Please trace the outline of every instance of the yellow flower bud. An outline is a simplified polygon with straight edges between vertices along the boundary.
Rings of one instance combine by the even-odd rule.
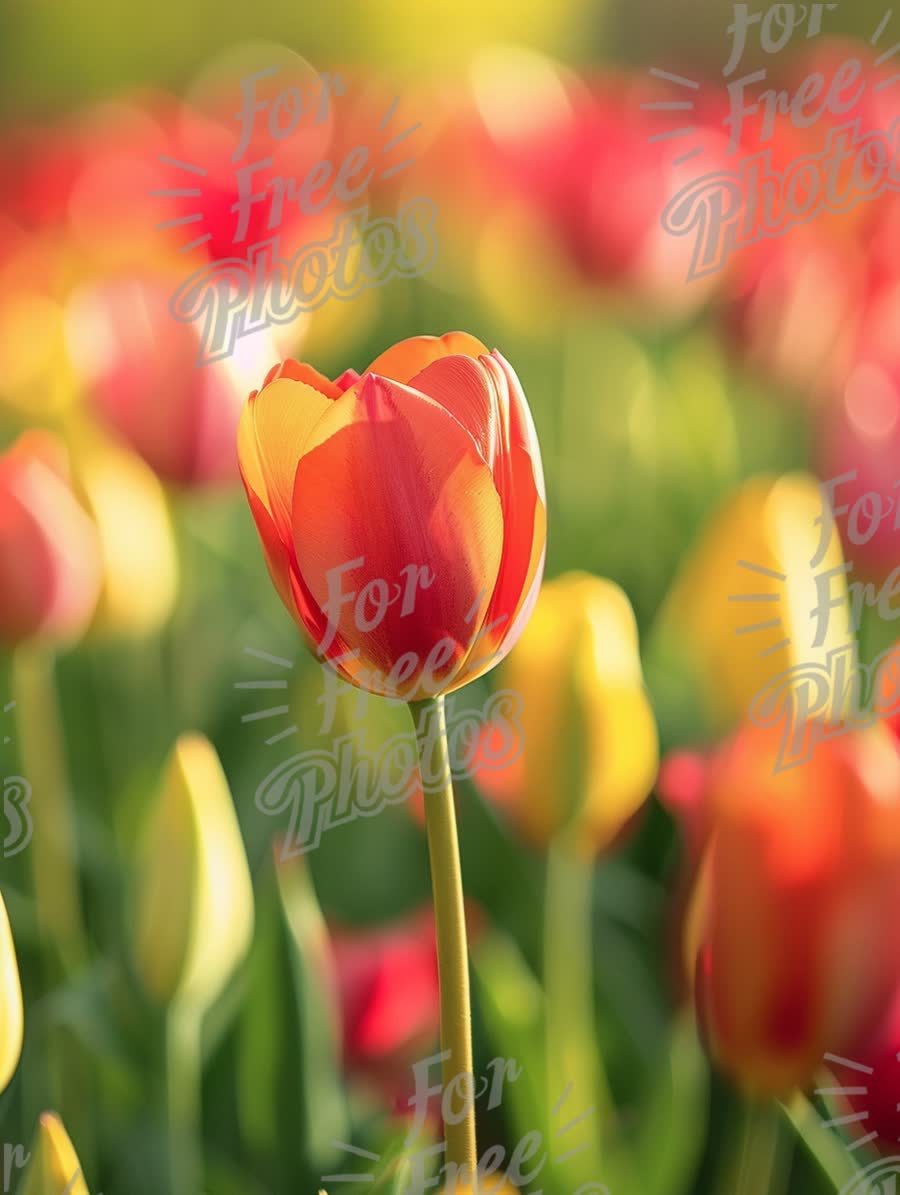
[[[19,974],[14,944],[5,904],[0,895],[0,1091],[7,1086],[18,1064],[21,1053],[23,1040],[23,1007]]]
[[[38,1130],[22,1185],[23,1195],[89,1195],[88,1188],[81,1170],[81,1165],[71,1141],[59,1117],[51,1112],[44,1112],[40,1117]]]
[[[163,487],[151,469],[137,456],[114,445],[107,438],[91,433],[80,424],[72,462],[77,488],[96,526],[102,563],[102,587],[92,629],[113,634],[151,634],[169,618],[176,598],[178,569],[173,532]]]
[[[204,1010],[217,998],[249,948],[253,927],[253,900],[252,881],[229,788],[217,754],[207,739],[195,733],[179,737],[167,766],[162,790],[149,818],[138,867],[136,897],[136,959],[139,972],[150,995],[161,1004],[179,998]]]
[[[582,573],[570,573],[544,585],[527,629],[503,666],[503,687],[521,695],[522,758],[517,792],[510,801],[513,814],[530,838],[543,844],[570,823],[583,849],[593,854],[607,847],[642,805],[651,790],[658,764],[658,742],[654,717],[643,686],[636,622],[627,597],[614,583]]]

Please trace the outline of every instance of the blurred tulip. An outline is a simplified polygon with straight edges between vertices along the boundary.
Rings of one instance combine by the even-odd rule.
[[[886,1016],[900,979],[900,923],[895,914],[900,894],[900,756],[883,726],[823,741],[813,758],[793,768],[776,771],[777,731],[747,724],[712,759],[703,795],[710,834],[687,918],[684,946],[688,974],[693,976],[698,1014],[711,1056],[749,1091],[782,1094],[809,1085],[826,1051],[851,1058]]]
[[[452,333],[440,338],[416,337],[388,349],[358,378],[352,372],[333,383],[308,365],[290,361],[270,371],[261,392],[252,394],[242,417],[238,445],[243,480],[271,576],[284,603],[312,645],[352,684],[408,700],[451,692],[485,672],[514,646],[537,597],[545,551],[545,499],[538,442],[522,388],[508,362],[465,333]],[[362,594],[365,581],[387,599],[374,617],[349,597],[351,588]],[[404,576],[407,582],[403,606],[396,606]],[[365,564],[365,579],[354,569]]]
[[[60,1118],[53,1112],[43,1112],[40,1117],[38,1130],[23,1181],[22,1195],[89,1195],[88,1189],[77,1154]]]
[[[731,724],[742,719],[760,695],[792,668],[797,672],[784,679],[785,691],[795,692],[809,684],[810,675],[827,668],[832,653],[844,648],[854,656],[850,606],[838,531],[832,526],[823,549],[829,522],[823,523],[823,496],[812,478],[798,473],[777,479],[758,477],[745,482],[710,518],[676,578],[653,637],[688,666],[702,683],[710,714],[719,724]]]
[[[6,1088],[18,1064],[21,1053],[23,1040],[23,1004],[16,953],[5,903],[0,895],[0,1002],[0,1091]]]
[[[502,667],[502,685],[521,696],[522,756],[515,766],[518,790],[511,794],[505,772],[478,771],[479,784],[491,796],[497,788],[500,801],[529,839],[544,846],[568,825],[579,848],[590,857],[607,848],[637,813],[649,795],[657,770],[658,746],[655,719],[643,686],[636,622],[626,595],[613,583],[582,573],[570,573],[545,584],[517,650]]]
[[[198,366],[201,342],[197,324],[176,321],[169,309],[169,292],[162,279],[133,276],[106,281],[83,288],[71,298],[67,326],[70,351],[94,411],[123,441],[135,450],[163,480],[186,486],[200,486],[238,479],[234,439],[242,406],[249,384],[273,353],[273,342],[266,328],[238,340],[230,357]]]
[[[822,415],[817,423],[819,468],[823,481],[835,480],[833,503],[840,514],[835,518],[844,540],[846,556],[860,574],[879,579],[889,576],[900,560],[900,353],[894,362],[862,361],[852,370],[837,400]]]
[[[231,795],[215,749],[204,737],[194,734],[180,736],[167,763],[163,786],[150,815],[138,863],[135,892],[135,954],[138,970],[148,993],[161,1005],[178,999],[203,1011],[220,995],[249,948],[253,925],[253,895],[251,878]]]
[[[661,219],[669,201],[706,174],[727,166],[726,137],[714,122],[709,95],[697,95],[691,139],[676,143],[671,140],[685,121],[653,107],[685,97],[634,76],[608,74],[579,83],[567,80],[567,102],[549,104],[542,120],[521,118],[502,92],[494,108],[503,120],[494,117],[489,95],[482,90],[480,108],[491,129],[506,179],[540,211],[584,281],[612,289],[612,297],[637,311],[680,317],[703,304],[720,281],[718,272],[690,279],[694,238],[670,234]],[[688,164],[678,164],[679,151],[701,145],[705,156]],[[522,109],[529,114],[528,89],[523,86]]]
[[[101,578],[96,535],[89,519],[64,478],[65,455],[61,445],[46,433],[34,431],[24,434],[0,459],[0,641],[12,646],[37,636],[53,641],[74,638],[84,630],[94,610]]]
[[[396,1111],[403,1111],[413,1088],[412,1065],[430,1051],[438,1039],[440,1024],[440,1003],[434,921],[431,912],[423,912],[408,921],[380,930],[332,930],[331,939],[343,1025],[344,1063],[347,1070],[369,1079],[394,1105]]]
[[[152,470],[138,457],[93,434],[85,426],[79,427],[73,459],[74,481],[97,530],[102,561],[102,586],[92,628],[101,633],[143,635],[153,633],[171,615],[177,592],[177,562],[173,530],[163,489]]]

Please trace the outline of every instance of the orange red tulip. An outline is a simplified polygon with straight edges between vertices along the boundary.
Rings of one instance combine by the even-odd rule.
[[[0,459],[0,641],[11,646],[35,636],[61,641],[74,637],[86,628],[95,607],[102,575],[95,529],[65,479],[65,458],[63,448],[49,434],[33,431],[23,435]]]
[[[826,1052],[851,1058],[886,1016],[900,978],[900,923],[895,915],[900,899],[900,756],[890,735],[882,726],[822,742],[809,762],[775,773],[778,739],[776,731],[746,725],[713,756],[706,775],[688,768],[689,837],[694,851],[704,848],[686,921],[684,949],[701,1025],[712,1057],[747,1090],[780,1094],[809,1085]]]
[[[241,472],[269,570],[280,597],[312,646],[351,684],[409,701],[453,691],[489,669],[513,647],[537,597],[544,562],[546,525],[544,485],[537,437],[521,385],[508,361],[466,333],[451,333],[441,337],[417,337],[398,343],[376,359],[359,377],[352,369],[333,382],[309,365],[290,360],[273,369],[244,409],[237,441]]]

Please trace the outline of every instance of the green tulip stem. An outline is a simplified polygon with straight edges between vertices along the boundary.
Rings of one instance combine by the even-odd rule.
[[[166,1078],[170,1168],[170,1189],[174,1195],[194,1195],[202,1188],[199,1145],[201,1129],[200,1085],[201,1081],[201,1014],[194,1006],[181,1002],[177,998],[165,1013]]]
[[[462,1081],[452,1084],[458,1075],[473,1076],[469,971],[461,869],[448,745],[444,697],[409,704],[417,730],[431,717],[436,718],[435,753],[442,783],[438,791],[426,791],[424,799],[436,929],[440,995],[441,1050],[448,1053],[441,1066],[446,1103],[457,1111],[466,1103],[466,1089]],[[461,1181],[476,1182],[477,1156],[474,1099],[468,1099],[466,1113],[457,1124],[445,1122],[446,1163],[457,1166]]]
[[[594,1107],[600,1122],[610,1115],[612,1104],[604,1069],[596,1045],[594,1006],[593,936],[592,919],[593,870],[592,861],[584,856],[573,831],[562,831],[549,846],[546,863],[543,961],[546,1011],[547,1107],[554,1107],[568,1090],[565,1105],[567,1117]]]

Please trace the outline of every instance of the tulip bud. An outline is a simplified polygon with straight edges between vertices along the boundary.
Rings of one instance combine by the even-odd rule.
[[[142,845],[136,883],[136,963],[148,993],[162,1005],[177,997],[204,1010],[218,997],[247,951],[252,936],[253,898],[251,877],[228,784],[213,746],[199,734],[180,736],[167,764],[162,790],[153,809]]]
[[[900,760],[893,740],[883,725],[826,739],[807,762],[775,772],[780,737],[776,730],[747,725],[710,760],[704,797],[709,836],[694,890],[684,935],[687,972],[693,979],[698,1014],[711,1056],[749,1091],[782,1095],[810,1083],[826,1052],[852,1059],[887,1014],[900,980],[900,923],[895,915],[900,899]]]
[[[643,686],[636,622],[626,595],[613,583],[582,573],[571,573],[545,584],[519,645],[503,666],[501,685],[521,696],[522,760],[515,773],[521,778],[515,798],[504,792],[503,803],[530,839],[543,845],[569,824],[584,851],[593,855],[607,848],[648,797],[658,766],[658,740],[653,714]],[[479,771],[479,782],[489,793],[504,786],[504,772]]]
[[[711,719],[731,725],[749,715],[759,696],[781,677],[784,700],[794,697],[794,708],[807,714],[838,719],[842,712],[829,686],[816,686],[816,679],[829,673],[833,653],[845,649],[850,672],[856,659],[847,584],[839,536],[822,493],[811,477],[791,474],[780,479],[754,478],[742,485],[712,516],[680,572],[664,608],[654,649],[662,644],[696,674],[706,698]],[[818,697],[822,708],[813,708]]]
[[[65,460],[62,448],[50,435],[35,431],[24,434],[0,459],[0,641],[11,646],[36,636],[62,641],[81,634],[91,616],[97,599],[100,576],[96,533],[64,478]]]
[[[96,526],[102,561],[102,586],[92,629],[106,633],[142,635],[153,633],[170,616],[177,593],[177,562],[173,532],[163,489],[150,468],[139,457],[97,437],[90,436],[82,430],[73,462],[76,485]]]
[[[382,352],[355,383],[345,370],[338,385],[307,364],[287,360],[269,372],[260,391],[251,394],[240,421],[238,448],[242,476],[272,582],[311,647],[349,682],[369,691],[413,702],[447,694],[483,674],[511,650],[526,622],[539,587],[545,555],[546,511],[539,445],[522,387],[508,362],[467,333],[449,333],[442,337],[414,337]],[[356,495],[366,491],[366,519],[359,520]]]
[[[23,1181],[23,1195],[89,1195],[88,1188],[81,1170],[81,1165],[71,1141],[59,1117],[53,1112],[44,1112],[40,1117],[38,1130]]]
[[[21,989],[15,949],[5,904],[0,895],[0,997],[2,1012],[0,1016],[0,1091],[6,1088],[18,1064],[21,1053],[23,1040],[23,1010]]]

